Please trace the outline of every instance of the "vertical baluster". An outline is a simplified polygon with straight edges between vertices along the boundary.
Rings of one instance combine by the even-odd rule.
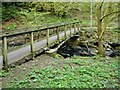
[[[79,23],[77,23],[77,32],[79,32]]]
[[[3,61],[4,69],[8,70],[6,69],[8,69],[8,64],[7,51],[7,38],[5,37],[3,37],[2,44],[2,49]]]
[[[79,22],[79,27],[81,31],[82,29],[82,24],[83,23]]]
[[[72,24],[70,24],[70,36],[72,36]]]
[[[34,59],[34,43],[33,32],[31,32],[30,35],[30,47],[31,51],[32,59]]]
[[[66,32],[67,28],[65,24],[64,27],[64,35],[66,40],[67,36]]]
[[[60,40],[59,35],[59,30],[60,28],[58,26],[57,31],[57,39],[58,43],[60,41],[59,38]]]
[[[47,46],[49,46],[49,29],[47,29],[47,37],[46,35],[47,42]]]
[[[76,32],[76,27],[74,22],[74,35]]]

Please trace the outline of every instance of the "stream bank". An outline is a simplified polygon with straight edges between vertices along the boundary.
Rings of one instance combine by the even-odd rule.
[[[84,30],[80,32],[75,35],[69,39],[63,44],[59,47],[61,48],[58,48],[56,53],[59,54],[65,58],[71,57],[75,55],[76,56],[93,56],[97,55],[98,51],[98,46],[97,35],[97,31],[90,31]],[[120,44],[116,38],[118,38],[118,36],[120,33],[113,31],[108,30],[104,35],[103,41],[103,45],[105,52],[105,56],[113,57],[118,56],[120,56]]]

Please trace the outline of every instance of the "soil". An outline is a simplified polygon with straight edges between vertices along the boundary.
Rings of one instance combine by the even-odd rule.
[[[37,68],[35,67],[40,68],[42,69],[47,67],[53,65],[53,62],[59,62],[59,59],[56,59],[46,54],[43,54],[37,57],[33,60],[31,60],[28,62],[26,62],[20,65],[21,66],[17,66],[14,68],[10,69],[9,74],[5,77],[2,78],[2,84],[3,88],[6,84],[10,85],[8,84],[12,82],[11,81],[15,78],[13,77],[19,77],[17,78],[23,79],[23,77],[20,77],[26,74],[31,68]]]

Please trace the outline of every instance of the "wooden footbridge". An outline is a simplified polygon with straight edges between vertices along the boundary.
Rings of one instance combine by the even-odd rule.
[[[12,33],[4,34],[0,37],[2,42],[2,55],[0,55],[0,69],[4,68],[7,69],[9,65],[16,62],[20,60],[23,60],[23,62],[28,59],[33,59],[35,55],[36,55],[42,50],[47,47],[49,47],[56,44],[57,42],[58,44],[62,41],[65,40],[81,30],[81,21],[77,21],[75,22],[63,23],[55,25],[51,25],[43,28],[40,28],[40,27],[34,30],[35,29],[25,31],[23,32],[17,32],[13,34]],[[18,48],[17,44],[20,45],[22,45]]]

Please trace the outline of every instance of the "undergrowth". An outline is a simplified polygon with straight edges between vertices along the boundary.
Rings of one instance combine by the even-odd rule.
[[[116,88],[120,87],[119,85],[119,81],[118,62],[118,57],[114,58],[106,59],[107,58],[97,56],[93,57],[83,57],[75,56],[70,59],[66,59],[64,60],[64,64],[60,67],[59,63],[55,63],[52,65],[46,68],[42,69],[35,67],[37,68],[31,68],[23,77],[23,79],[20,79],[16,77],[7,85],[7,83],[4,85],[3,86],[7,88],[44,88]]]

